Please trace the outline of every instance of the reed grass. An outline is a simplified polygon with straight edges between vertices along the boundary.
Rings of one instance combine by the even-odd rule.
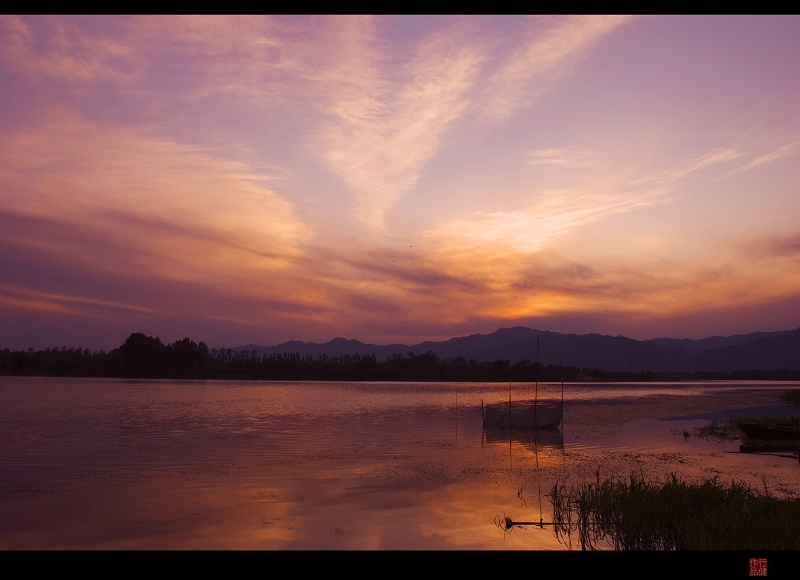
[[[572,536],[577,533],[582,550],[594,550],[606,546],[621,550],[800,550],[800,499],[779,499],[772,497],[766,485],[762,492],[736,480],[729,485],[721,484],[717,478],[687,483],[674,474],[663,481],[646,482],[643,476],[632,473],[629,478],[608,478],[601,481],[598,469],[596,483],[586,482],[567,490],[565,482],[557,481],[548,496],[553,506],[553,531],[559,542],[572,546]]]
[[[695,437],[710,439],[721,441],[730,441],[744,438],[744,433],[739,427],[739,423],[755,423],[765,425],[791,425],[795,424],[796,418],[778,417],[771,417],[739,416],[723,421],[712,420],[708,425],[694,428],[693,433]]]
[[[738,426],[738,420],[720,421],[712,420],[710,424],[702,427],[696,427],[694,430],[695,437],[724,441],[729,441],[743,438],[743,433]]]

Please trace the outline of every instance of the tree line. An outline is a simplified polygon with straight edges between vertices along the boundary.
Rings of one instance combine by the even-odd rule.
[[[395,354],[379,362],[374,353],[335,356],[321,355],[316,357],[297,353],[260,354],[255,350],[209,349],[204,342],[196,343],[188,338],[168,344],[142,333],[134,333],[129,336],[123,345],[109,352],[78,348],[55,348],[36,351],[32,349],[18,351],[0,350],[0,375],[87,377],[211,379],[402,381],[496,382],[568,381],[645,382],[666,380],[800,380],[800,370],[675,373],[624,372],[556,365],[522,360],[512,365],[509,360],[482,362],[462,358],[442,358],[430,351],[420,354]]]

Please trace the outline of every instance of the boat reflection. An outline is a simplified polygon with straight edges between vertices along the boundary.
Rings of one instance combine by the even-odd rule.
[[[546,449],[553,450],[563,450],[564,446],[563,432],[558,428],[544,429],[538,429],[507,427],[489,424],[484,426],[484,439],[487,444],[507,444],[511,443],[522,446],[533,452],[539,452]]]
[[[519,444],[535,452],[540,451],[546,448],[563,450],[563,429],[558,428],[562,426],[563,416],[563,401],[510,401],[482,406],[483,432],[487,443]]]

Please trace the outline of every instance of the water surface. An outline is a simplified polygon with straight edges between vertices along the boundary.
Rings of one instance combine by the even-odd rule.
[[[800,410],[782,403],[778,394],[799,384],[738,382],[617,384],[565,384],[564,432],[544,433],[537,438],[482,432],[480,403],[508,400],[509,384],[192,381],[0,377],[0,548],[216,548],[261,549],[314,548],[355,549],[391,548],[566,549],[545,529],[516,529],[508,535],[495,526],[495,517],[507,515],[515,520],[548,520],[552,509],[545,495],[557,478],[575,482],[601,474],[625,475],[634,470],[655,478],[674,472],[686,478],[717,476],[769,487],[776,495],[800,495],[798,460],[778,455],[740,455],[737,441],[717,441],[682,435],[715,419],[751,414],[800,415]],[[560,400],[561,384],[513,384],[511,398]]]

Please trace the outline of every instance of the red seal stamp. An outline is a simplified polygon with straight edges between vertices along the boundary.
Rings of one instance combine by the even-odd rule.
[[[767,576],[767,558],[749,558],[749,576]]]

